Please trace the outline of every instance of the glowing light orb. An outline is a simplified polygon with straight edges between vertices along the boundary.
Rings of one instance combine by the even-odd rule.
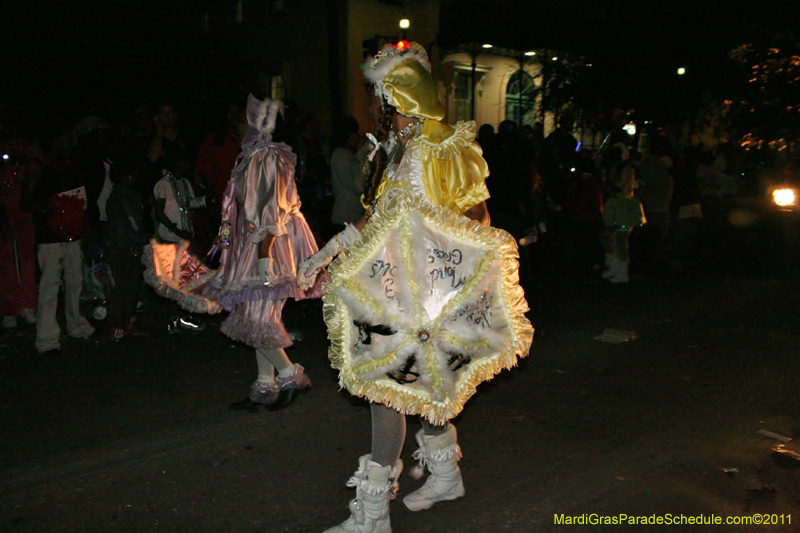
[[[773,191],[773,201],[777,206],[782,207],[787,207],[791,206],[796,205],[797,199],[797,195],[795,189],[777,189]]]

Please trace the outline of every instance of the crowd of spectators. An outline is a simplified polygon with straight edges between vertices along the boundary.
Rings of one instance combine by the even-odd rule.
[[[19,115],[0,105],[0,144],[3,154],[0,195],[3,271],[0,292],[4,328],[15,328],[22,322],[37,324],[36,349],[41,353],[60,349],[56,304],[63,285],[67,335],[85,338],[96,333],[87,318],[106,319],[107,333],[113,340],[147,332],[135,323],[136,309],[147,304],[147,294],[141,283],[141,250],[151,237],[162,242],[191,241],[193,253],[214,264],[213,244],[220,222],[220,202],[245,133],[244,109],[238,104],[222,105],[198,128],[196,120],[184,122],[175,102],[163,101],[156,106],[141,105],[119,124],[95,114],[68,125],[24,135]],[[555,278],[600,283],[611,229],[603,220],[604,203],[620,191],[623,174],[635,180],[634,193],[643,206],[647,222],[631,234],[632,272],[642,276],[661,262],[690,263],[701,244],[703,208],[713,210],[711,199],[736,190],[736,151],[725,145],[714,156],[700,149],[688,150],[679,159],[665,136],[651,136],[640,153],[624,130],[611,133],[597,150],[582,146],[573,134],[571,121],[563,120],[546,136],[542,123],[521,127],[508,119],[498,126],[482,125],[477,138],[490,168],[488,206],[493,225],[511,233],[520,242],[520,275],[526,290]],[[334,120],[331,135],[326,134],[316,113],[301,113],[294,102],[286,101],[287,136],[283,139],[298,156],[296,177],[304,214],[320,243],[364,213],[359,200],[365,186],[361,168],[370,146],[352,116]]]
[[[41,131],[33,131],[12,108],[0,105],[0,146],[3,155],[0,194],[0,228],[2,232],[2,304],[3,328],[12,329],[24,323],[36,325],[36,350],[41,353],[61,350],[58,306],[62,287],[66,334],[81,339],[95,335],[95,323],[105,322],[103,333],[114,339],[148,333],[136,320],[136,310],[146,306],[149,292],[142,287],[142,248],[151,238],[163,243],[189,240],[194,254],[214,264],[213,243],[219,228],[220,202],[238,155],[246,127],[243,105],[225,105],[207,118],[205,127],[194,127],[195,120],[183,122],[177,104],[164,100],[155,106],[142,105],[118,123],[95,114],[63,125],[54,122]],[[293,102],[285,101],[286,135],[283,140],[299,155],[295,177],[303,202],[303,209],[319,241],[330,236],[332,199],[328,158],[322,153],[324,137],[318,118],[312,113],[301,115]],[[180,323],[200,327],[202,323],[187,318]]]
[[[678,153],[666,135],[657,133],[636,140],[621,129],[611,132],[596,149],[581,145],[573,133],[573,122],[563,118],[551,133],[545,136],[542,123],[521,127],[509,120],[502,122],[497,131],[489,124],[481,125],[477,137],[489,165],[490,176],[487,182],[492,198],[487,202],[493,225],[509,231],[520,243],[521,280],[527,290],[556,279],[588,283],[602,282],[603,278],[618,282],[628,281],[627,271],[618,277],[608,272],[608,254],[622,228],[629,234],[631,271],[634,278],[657,272],[686,272],[706,260],[703,254],[716,247],[723,238],[714,235],[725,222],[718,213],[720,202],[739,193],[742,186],[743,153],[727,142],[710,151],[697,144]],[[610,225],[603,212],[608,200],[628,189],[643,209],[645,223],[627,228]]]

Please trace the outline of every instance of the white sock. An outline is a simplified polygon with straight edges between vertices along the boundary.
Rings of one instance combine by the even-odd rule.
[[[279,369],[278,376],[281,378],[286,378],[291,377],[294,375],[295,371],[295,367],[294,365],[290,365],[280,370]]]
[[[265,375],[267,374],[259,374],[257,378],[257,381],[263,383],[269,384],[274,383],[275,380],[273,375],[271,374]]]

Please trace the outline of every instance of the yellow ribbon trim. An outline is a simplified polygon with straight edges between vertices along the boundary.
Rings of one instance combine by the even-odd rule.
[[[406,414],[421,415],[435,424],[441,424],[458,415],[480,383],[517,364],[517,357],[526,357],[533,338],[533,329],[525,314],[529,309],[519,282],[516,242],[502,230],[482,226],[445,208],[428,206],[412,193],[404,191],[393,198],[390,209],[378,209],[364,229],[359,239],[333,262],[329,270],[330,290],[323,298],[323,315],[329,329],[330,346],[329,357],[334,368],[340,370],[340,384],[353,394],[384,404]],[[392,360],[389,353],[379,360],[361,363],[355,368],[348,363],[352,327],[345,304],[334,290],[341,286],[346,290],[358,286],[347,282],[373,254],[372,243],[380,242],[412,211],[430,219],[439,227],[446,227],[449,235],[487,250],[459,297],[448,303],[438,316],[443,317],[469,296],[491,266],[492,254],[487,251],[496,251],[501,261],[499,279],[501,298],[497,302],[508,324],[510,338],[506,349],[500,353],[473,361],[461,375],[455,387],[455,396],[444,395],[444,379],[436,364],[435,347],[432,342],[423,343],[423,352],[428,372],[426,377],[430,382],[430,391],[399,384],[389,379],[364,380],[358,376],[389,365]],[[418,320],[411,320],[405,328],[408,341],[392,353],[417,342]],[[438,329],[440,319],[430,329],[432,334],[453,345],[462,345],[449,334]],[[381,318],[387,313],[379,311],[380,305],[370,297],[362,301],[357,288],[353,294]],[[402,261],[408,264],[412,255],[411,241],[403,237]],[[490,349],[489,340],[483,339],[467,345],[476,349]]]

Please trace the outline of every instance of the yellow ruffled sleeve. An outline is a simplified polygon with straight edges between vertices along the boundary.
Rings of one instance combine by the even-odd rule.
[[[446,206],[462,215],[470,208],[488,199],[490,195],[484,181],[489,174],[488,166],[482,155],[481,147],[474,142],[476,125],[474,121],[458,123],[455,127],[432,120],[426,120],[419,138],[415,140],[421,149],[422,167],[422,180],[429,197],[434,205]]]

